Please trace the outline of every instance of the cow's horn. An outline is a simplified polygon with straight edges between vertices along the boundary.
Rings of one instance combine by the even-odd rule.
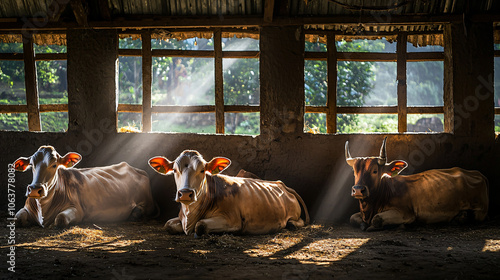
[[[348,141],[346,141],[345,148],[345,154],[346,160],[352,159],[352,158],[349,151],[349,146]]]
[[[378,162],[379,165],[385,165],[387,161],[386,145],[387,135],[384,139],[381,147],[380,154]]]

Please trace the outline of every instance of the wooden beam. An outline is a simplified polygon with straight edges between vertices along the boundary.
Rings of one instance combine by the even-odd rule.
[[[24,57],[25,77],[26,99],[28,110],[28,126],[30,131],[41,131],[40,111],[39,104],[38,94],[37,89],[37,77],[35,61],[34,56],[34,44],[32,34],[25,34],[23,37],[23,47]]]
[[[273,0],[264,0],[264,23],[271,23],[273,20],[274,9],[275,1]]]
[[[42,104],[38,107],[40,107],[40,112],[68,112],[68,104]]]
[[[397,106],[368,106],[364,107],[346,106],[341,106],[337,107],[337,114],[398,114]],[[408,114],[443,114],[444,110],[443,106],[430,106],[426,107],[421,106],[417,107],[407,107]],[[329,109],[328,106],[306,106],[306,113],[327,113]],[[500,114],[500,108],[496,108],[499,110]]]
[[[108,0],[98,0],[99,9],[101,18],[104,20],[111,20],[111,12],[109,7]]]
[[[396,114],[398,113],[397,106],[375,106],[371,107],[338,107],[338,114]]]
[[[175,105],[161,105],[157,106],[153,106],[152,108],[152,112],[155,113],[214,113],[215,111],[215,106],[213,105],[201,105],[195,106]]]
[[[407,80],[406,76],[407,66],[407,33],[402,32],[398,35],[397,42],[397,84],[398,116],[398,132],[403,133],[407,131]]]
[[[389,62],[397,62],[397,53],[388,53],[366,52],[337,52],[337,61],[359,61],[361,62],[366,61]],[[435,61],[444,61],[444,52],[412,52],[407,54],[407,62]],[[314,60],[327,61],[327,52],[305,52],[305,60]]]
[[[55,0],[49,5],[47,14],[50,22],[58,22],[60,18],[60,17],[65,10],[68,4],[68,1]]]
[[[22,53],[0,53],[0,60],[15,61],[23,61],[24,59],[24,54]]]
[[[214,43],[215,69],[215,105],[216,129],[216,133],[224,134],[225,130],[224,102],[223,83],[223,69],[222,42],[221,29],[216,29],[214,33]]]
[[[0,112],[1,114],[8,113],[27,113],[28,111],[28,106],[26,105],[0,105]]]
[[[41,61],[60,60],[67,60],[67,53],[46,53],[44,54],[36,54],[35,56],[35,60],[37,61]]]
[[[152,92],[152,66],[151,35],[149,31],[147,31],[142,34],[142,98],[143,96],[142,103],[142,132],[152,132],[152,103],[151,98]]]
[[[335,35],[331,34],[327,34],[327,82],[328,86],[327,91],[327,107],[328,109],[326,117],[326,121],[327,133],[336,133],[337,131],[337,71],[337,52],[335,40]]]
[[[197,105],[193,106],[183,105],[157,105],[152,107],[151,112],[154,113],[215,113],[215,105]],[[249,113],[260,112],[260,105],[224,105],[224,113]],[[138,104],[118,104],[118,112],[142,113],[142,105]],[[14,110],[14,108],[1,107],[4,106],[18,106],[16,105],[0,105],[0,110],[4,109],[6,111],[10,110],[9,112]],[[16,110],[21,110],[25,107],[22,107]]]
[[[95,29],[107,29],[162,28],[166,26],[170,28],[194,28],[199,27],[203,28],[210,27],[218,28],[227,27],[254,27],[256,28],[265,24],[263,17],[224,16],[222,19],[218,15],[214,16],[172,16],[142,15],[140,16],[129,16],[129,18],[115,19],[112,21],[88,21],[88,27]],[[364,16],[340,16],[318,17],[273,17],[273,22],[266,25],[278,26],[319,25],[339,24],[344,25],[349,24],[356,25],[363,24],[367,26],[388,25],[415,25],[444,24],[452,22],[460,23],[463,19],[463,15],[438,15],[434,16],[418,15],[392,15],[390,22],[385,22],[381,23],[376,17],[369,15]],[[43,21],[36,18],[19,19],[15,22],[10,21],[3,23],[0,29],[13,31],[52,30],[64,30],[72,28],[86,28],[78,23],[66,22],[49,22],[42,28],[38,28]],[[495,21],[500,21],[500,15],[498,15]],[[482,15],[475,15],[479,18]]]
[[[77,22],[80,27],[88,27],[89,25],[87,17],[87,12],[84,7],[83,5],[83,1],[81,0],[70,0],[70,3]]]

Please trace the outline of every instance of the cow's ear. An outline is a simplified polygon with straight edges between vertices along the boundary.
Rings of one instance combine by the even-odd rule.
[[[209,162],[205,164],[205,170],[208,171],[213,174],[217,174],[220,173],[228,167],[231,163],[232,162],[228,159],[223,157],[218,157],[214,158]]]
[[[21,157],[15,161],[14,164],[14,168],[16,171],[20,171],[23,172],[27,170],[30,166],[30,158]]]
[[[408,166],[408,165],[405,161],[399,160],[395,160],[385,166],[385,170],[384,174],[388,174],[389,176],[394,177],[396,176]]]
[[[167,175],[173,171],[173,168],[174,162],[170,162],[169,160],[164,157],[158,156],[160,157],[154,157],[149,160],[149,165],[157,172],[163,175]]]
[[[59,164],[67,168],[71,168],[77,164],[81,161],[82,157],[80,154],[73,152],[69,152],[64,156],[59,159]]]

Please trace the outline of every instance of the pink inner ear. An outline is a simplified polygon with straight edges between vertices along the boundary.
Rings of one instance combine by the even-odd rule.
[[[27,169],[29,165],[29,161],[24,159],[18,159],[14,164],[14,168],[17,170],[23,171]]]
[[[64,162],[60,163],[66,167],[71,167],[78,163],[81,159],[81,157],[79,154],[75,153],[68,153],[63,157],[63,161]]]
[[[172,170],[173,165],[172,167],[171,165],[166,159],[161,157],[156,157],[158,158],[154,158],[150,159],[149,164],[152,168],[159,172],[163,174],[165,174]]]

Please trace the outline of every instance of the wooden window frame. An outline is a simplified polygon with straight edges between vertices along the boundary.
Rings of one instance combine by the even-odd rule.
[[[494,119],[496,115],[500,115],[500,107],[496,107],[496,105],[495,103],[494,110],[494,116],[495,114]],[[500,57],[500,50],[494,50],[494,57]],[[497,134],[500,133],[500,132],[496,132]]]
[[[222,28],[216,28],[214,29],[204,29],[199,31],[206,33],[213,33],[214,43],[214,50],[183,50],[151,49],[151,34],[154,32],[149,30],[138,33],[123,31],[122,34],[140,34],[142,42],[142,49],[118,49],[118,56],[127,56],[142,57],[142,67],[143,97],[142,104],[118,104],[117,117],[119,113],[142,113],[142,128],[141,132],[147,133],[152,131],[151,118],[153,113],[215,113],[215,120],[216,134],[225,134],[225,113],[260,113],[260,105],[224,105],[223,78],[223,58],[260,58],[260,51],[222,51],[222,33],[230,31]],[[152,71],[152,57],[179,57],[202,58],[214,58],[215,105],[152,105],[151,101]]]
[[[0,114],[17,113],[28,113],[28,131],[34,131],[38,132],[42,131],[40,113],[51,112],[68,112],[68,104],[39,104],[39,97],[37,80],[36,65],[36,61],[67,60],[67,53],[35,54],[34,47],[33,33],[22,34],[23,38],[23,53],[0,53],[0,60],[17,61],[23,61],[25,70],[26,105],[0,105]]]
[[[324,106],[319,106],[305,105],[305,113],[321,113],[326,114],[326,121],[327,133],[332,134],[337,134],[337,114],[398,114],[398,133],[407,133],[407,114],[444,114],[444,106],[407,106],[407,76],[406,74],[407,62],[440,61],[444,61],[444,52],[407,52],[406,46],[407,36],[412,35],[405,32],[400,32],[397,34],[397,53],[352,52],[338,52],[336,48],[335,39],[336,32],[322,32],[321,35],[326,35],[327,47],[327,52],[305,52],[305,60],[314,60],[327,61],[327,79],[328,83],[327,92],[327,104]],[[336,94],[337,86],[337,61],[381,62],[397,62],[397,106],[337,106],[337,98]],[[319,34],[317,33],[306,33],[307,34]]]

